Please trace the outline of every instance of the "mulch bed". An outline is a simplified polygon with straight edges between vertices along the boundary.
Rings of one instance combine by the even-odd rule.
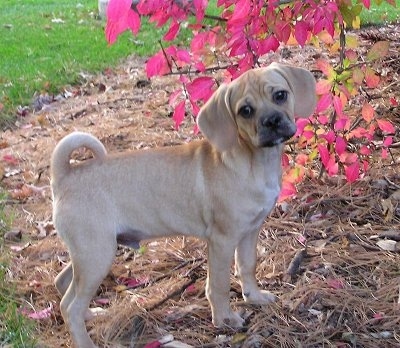
[[[243,303],[238,282],[232,271],[231,299],[233,304],[247,319],[245,328],[239,331],[215,329],[211,323],[211,314],[204,292],[207,264],[205,243],[193,238],[174,238],[145,242],[139,252],[120,247],[112,270],[101,286],[92,303],[92,307],[98,307],[100,315],[86,324],[95,342],[104,347],[141,347],[152,342],[154,348],[162,337],[166,341],[176,340],[161,346],[169,347],[395,347],[400,345],[400,165],[399,149],[394,147],[388,160],[381,160],[378,153],[369,174],[351,186],[342,177],[332,178],[315,175],[299,185],[299,194],[293,200],[279,204],[262,228],[258,249],[259,260],[257,274],[261,287],[270,290],[279,296],[277,303],[267,306],[250,306]],[[170,146],[190,141],[194,138],[192,121],[188,118],[179,131],[174,130],[167,98],[177,85],[173,77],[155,78],[149,83],[145,77],[143,60],[131,57],[120,66],[97,76],[84,75],[82,86],[67,87],[64,93],[48,104],[48,96],[36,96],[37,111],[20,117],[15,127],[0,135],[0,150],[2,183],[9,193],[6,208],[14,217],[12,233],[7,235],[6,247],[10,249],[11,257],[8,279],[17,287],[22,311],[36,318],[38,347],[69,347],[70,339],[59,310],[59,297],[53,285],[53,279],[68,261],[68,253],[53,228],[51,219],[51,198],[49,186],[49,159],[56,143],[73,129],[91,132],[102,140],[109,151],[114,152],[158,146]],[[379,90],[370,91],[379,106],[379,111],[400,128],[399,108],[389,107],[384,101],[389,96],[399,99],[399,25],[382,28],[371,28],[358,34],[363,44],[362,49],[381,39],[392,40],[391,55],[380,62],[384,83]],[[300,52],[295,50],[285,59],[276,54],[266,58],[300,65],[313,69],[313,56],[328,54],[308,48]],[[397,132],[395,142],[400,140]]]

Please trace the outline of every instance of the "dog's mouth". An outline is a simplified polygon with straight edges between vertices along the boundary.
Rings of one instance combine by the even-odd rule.
[[[296,126],[294,122],[286,115],[282,113],[275,113],[272,115],[261,119],[258,126],[259,147],[271,147],[276,146],[283,143],[292,137],[293,137],[296,132]]]

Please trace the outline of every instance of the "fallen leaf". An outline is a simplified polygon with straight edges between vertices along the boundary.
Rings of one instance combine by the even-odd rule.
[[[19,229],[15,229],[10,231],[4,234],[4,238],[5,240],[17,242],[21,240],[22,238],[22,231]]]
[[[397,249],[396,245],[397,243],[396,241],[392,240],[384,239],[386,240],[381,240],[376,243],[382,250],[389,251],[396,251]]]
[[[387,222],[392,220],[394,213],[395,208],[394,207],[390,198],[386,199],[382,199],[381,202],[382,209],[382,213],[384,217],[384,221]]]
[[[18,165],[19,161],[14,155],[10,154],[7,154],[3,156],[3,161],[10,165]]]
[[[13,245],[15,246],[10,246],[10,250],[14,251],[15,252],[19,252],[24,250],[30,246],[32,244],[29,242],[24,245],[22,246]]]
[[[344,284],[343,280],[339,279],[330,278],[325,282],[327,282],[328,286],[334,289],[342,289],[344,288]]]
[[[31,319],[37,320],[41,320],[46,319],[50,317],[53,310],[53,307],[51,303],[48,307],[42,310],[38,311],[29,312],[26,310],[21,310],[22,314]]]

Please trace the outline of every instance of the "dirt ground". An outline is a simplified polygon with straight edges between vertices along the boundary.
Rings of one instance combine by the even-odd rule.
[[[92,301],[92,307],[98,308],[98,316],[86,324],[95,342],[104,347],[159,347],[161,339],[176,341],[169,347],[400,347],[400,166],[399,147],[394,146],[387,161],[380,160],[378,155],[368,175],[353,185],[349,185],[341,178],[308,179],[300,185],[298,197],[278,206],[262,228],[258,250],[259,260],[257,274],[261,286],[277,294],[280,298],[276,304],[263,307],[245,305],[241,299],[239,283],[232,273],[231,300],[247,319],[246,327],[241,331],[219,330],[212,327],[210,311],[204,292],[207,265],[205,243],[189,238],[175,238],[146,242],[139,251],[119,247],[113,268]],[[52,225],[51,198],[49,186],[49,160],[56,143],[64,136],[74,130],[90,132],[98,137],[110,152],[144,149],[156,146],[172,146],[190,141],[197,136],[193,135],[193,121],[188,117],[180,131],[174,129],[168,97],[177,85],[173,77],[157,78],[147,81],[144,71],[144,60],[132,56],[121,65],[96,76],[83,75],[81,86],[68,87],[57,97],[37,96],[34,105],[37,111],[22,114],[13,128],[0,135],[0,168],[3,186],[9,193],[5,208],[13,217],[13,227],[6,236],[6,244],[12,254],[8,280],[17,286],[22,312],[34,319],[37,324],[38,347],[70,347],[70,339],[59,310],[59,297],[53,285],[54,278],[68,261],[68,254]],[[378,40],[389,40],[391,44],[390,56],[381,61],[379,69],[384,83],[375,90],[367,91],[383,117],[390,119],[396,126],[395,144],[399,143],[400,112],[398,107],[388,106],[388,96],[400,101],[399,82],[400,25],[393,25],[382,28],[369,28],[357,33],[365,49]],[[315,57],[324,56],[329,58],[329,53],[308,46],[302,52],[290,48],[264,58],[300,65],[314,70]]]

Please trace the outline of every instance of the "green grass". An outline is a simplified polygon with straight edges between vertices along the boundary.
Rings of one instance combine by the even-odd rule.
[[[396,8],[386,2],[382,2],[379,6],[375,4],[375,0],[372,0],[370,9],[368,10],[364,8],[361,14],[361,25],[372,25],[384,23],[389,23],[394,22],[400,20],[400,0],[396,0]]]
[[[97,72],[114,65],[122,58],[130,54],[147,55],[153,52],[157,47],[154,36],[160,36],[159,30],[148,30],[149,25],[144,23],[141,35],[135,38],[128,32],[120,37],[117,44],[108,47],[104,35],[104,21],[98,19],[97,0],[0,0],[0,50],[1,54],[0,65],[0,101],[3,105],[3,115],[19,105],[29,104],[34,92],[55,92],[67,84],[73,84],[79,82],[79,72]]]
[[[79,72],[95,73],[114,66],[123,58],[131,54],[147,56],[160,49],[158,42],[166,28],[156,29],[145,20],[138,36],[134,38],[129,31],[122,35],[114,45],[108,47],[104,35],[104,21],[98,19],[97,0],[0,0],[0,127],[3,120],[14,113],[17,105],[29,105],[34,94],[44,92],[54,93],[61,90],[66,85],[79,83]],[[397,0],[398,7],[396,9],[384,2],[380,6],[376,6],[373,0],[370,11],[363,10],[361,17],[362,24],[378,23],[399,20],[400,1]],[[210,2],[212,15],[218,13],[214,0]]]
[[[4,233],[11,224],[10,217],[5,214],[4,209],[6,196],[4,192],[0,191],[0,347],[8,347],[25,348],[34,347],[35,341],[33,337],[33,333],[34,329],[33,322],[22,316],[18,311],[19,305],[14,287],[6,280],[6,276],[8,269],[8,257],[3,242],[3,237]]]

